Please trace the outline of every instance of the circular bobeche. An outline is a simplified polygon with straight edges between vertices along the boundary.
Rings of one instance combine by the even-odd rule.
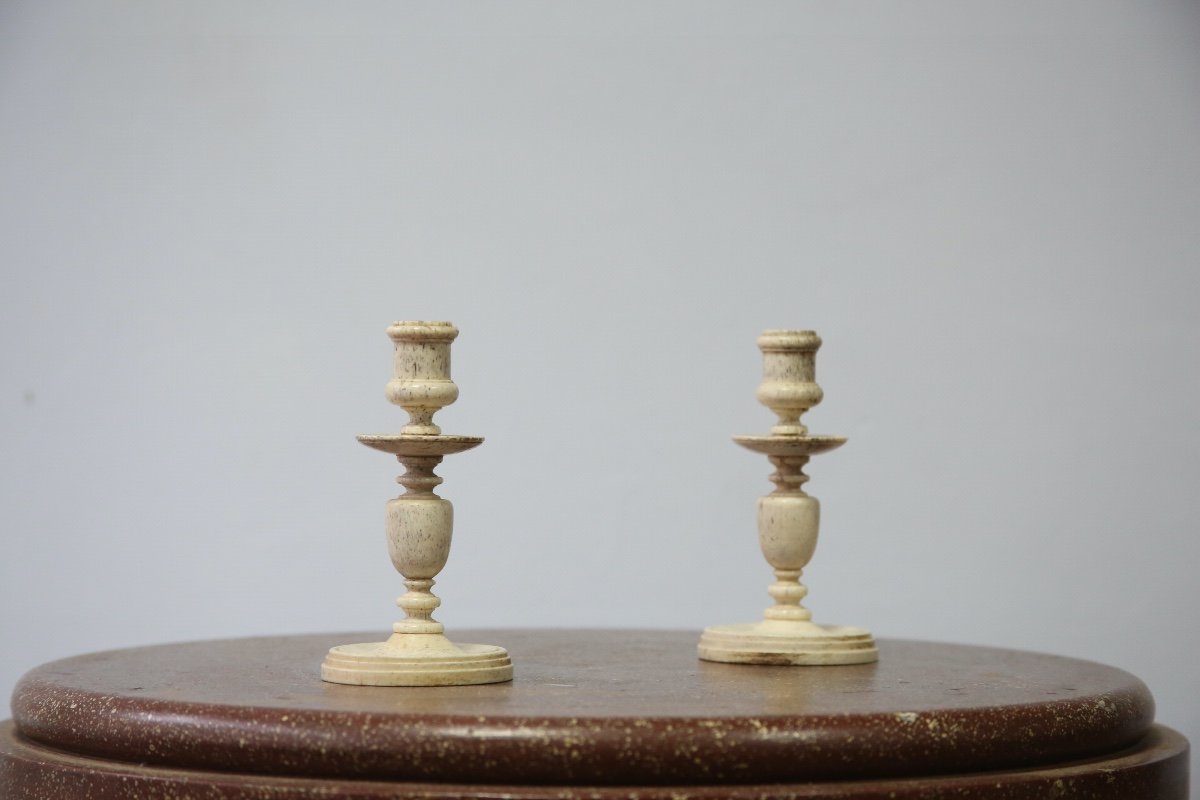
[[[484,441],[483,437],[447,435],[383,434],[379,435],[360,435],[356,437],[359,442],[374,449],[391,454],[417,456],[449,455],[472,449]]]
[[[733,441],[750,450],[770,456],[810,456],[834,450],[847,442],[847,437],[829,436],[781,436],[746,435],[733,437]]]

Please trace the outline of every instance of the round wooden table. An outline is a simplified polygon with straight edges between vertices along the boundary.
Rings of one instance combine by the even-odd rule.
[[[319,680],[320,662],[330,645],[371,638],[369,634],[274,637],[174,644],[92,654],[46,664],[25,675],[13,695],[13,720],[0,725],[0,797],[10,800],[221,798],[248,800],[423,798],[860,798],[1187,798],[1187,740],[1153,722],[1153,700],[1141,680],[1121,670],[1075,659],[973,646],[882,640],[877,664],[828,667],[745,666],[697,661],[695,631],[455,631],[462,641],[495,641],[509,649],[517,671],[513,683],[463,687],[394,688],[335,685]]]

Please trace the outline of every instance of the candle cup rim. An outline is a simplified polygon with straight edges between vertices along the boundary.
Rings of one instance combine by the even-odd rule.
[[[413,340],[422,341],[452,341],[459,335],[459,330],[450,321],[400,320],[392,323],[387,329],[387,335],[395,341]]]
[[[821,347],[822,339],[814,330],[784,329],[769,329],[762,332],[757,339],[758,347],[765,352],[790,352],[794,353],[815,352]]]

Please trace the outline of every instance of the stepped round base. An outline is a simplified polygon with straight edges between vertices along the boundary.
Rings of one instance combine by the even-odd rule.
[[[699,656],[702,660],[730,663],[769,665],[844,665],[870,663],[878,660],[878,654],[873,637],[867,630],[855,627],[818,625],[810,622],[767,622],[714,626],[705,629],[699,644]]]
[[[400,653],[389,641],[335,646],[328,652],[321,669],[321,677],[326,682],[370,686],[447,686],[498,683],[513,680],[513,666],[506,650],[502,647],[482,644],[455,644],[453,650],[409,651]]]

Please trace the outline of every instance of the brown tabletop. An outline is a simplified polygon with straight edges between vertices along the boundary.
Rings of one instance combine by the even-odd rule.
[[[14,724],[0,743],[0,797],[44,797],[11,788],[37,774],[125,771],[106,792],[144,780],[161,788],[185,772],[194,785],[242,787],[212,797],[343,797],[464,796],[488,786],[508,797],[576,796],[562,787],[592,787],[593,796],[629,796],[628,787],[691,787],[687,793],[718,791],[717,797],[789,791],[796,797],[850,797],[849,789],[966,781],[976,796],[1028,796],[999,792],[1019,776],[1083,787],[1093,777],[1101,787],[1130,779],[1122,797],[1185,797],[1186,742],[1153,724],[1153,701],[1141,680],[1118,669],[1069,658],[972,646],[883,640],[878,664],[831,667],[762,667],[697,661],[694,631],[535,631],[454,632],[457,640],[494,642],[509,648],[517,669],[514,683],[469,687],[358,687],[323,683],[318,676],[322,655],[331,645],[372,639],[370,634],[276,637],[176,644],[92,654],[46,664],[25,676],[13,696]],[[279,794],[292,783],[324,794]],[[269,794],[248,794],[253,786],[272,787]],[[993,795],[980,794],[980,780],[993,787]]]

